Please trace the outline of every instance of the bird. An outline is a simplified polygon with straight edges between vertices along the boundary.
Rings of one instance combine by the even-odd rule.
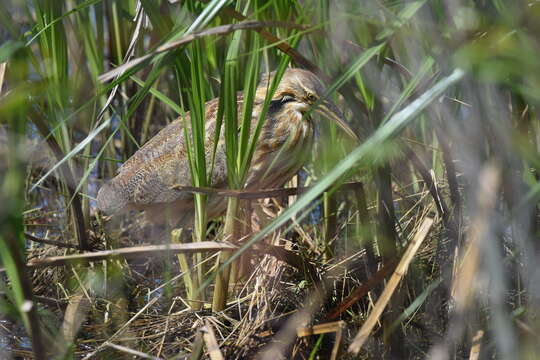
[[[324,98],[326,90],[320,79],[312,71],[296,68],[287,68],[270,101],[245,182],[245,189],[252,190],[279,188],[292,178],[307,162],[314,146],[317,123],[310,114],[312,110],[337,123],[341,129],[353,139],[358,138],[336,105]],[[191,186],[192,182],[184,133],[185,125],[189,134],[190,114],[186,113],[184,118],[180,117],[162,129],[129,158],[118,170],[117,175],[101,187],[97,196],[97,206],[103,213],[113,215],[135,210],[144,211],[147,219],[154,223],[162,223],[171,219],[176,226],[187,227],[193,224],[194,212],[194,196],[192,192],[181,191],[182,186]],[[215,188],[228,188],[224,131],[220,131],[211,176],[211,186]],[[219,97],[205,103],[205,151],[207,160],[211,158],[214,150]],[[251,116],[252,134],[262,110],[267,91],[276,72],[262,78],[257,88]],[[226,211],[227,201],[225,197],[209,196],[206,215],[210,219],[218,217]],[[238,91],[237,99],[239,119],[243,108],[243,93]]]

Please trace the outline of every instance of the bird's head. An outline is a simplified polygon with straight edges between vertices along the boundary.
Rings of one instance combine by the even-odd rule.
[[[345,119],[341,111],[330,101],[324,98],[326,91],[322,83],[316,75],[309,71],[301,69],[293,69],[291,68],[286,70],[274,94],[272,100],[280,103],[289,110],[296,111],[305,114],[312,110],[319,113],[328,119],[336,123],[353,139],[358,140],[358,138]],[[259,86],[259,91],[265,94],[273,74],[269,76],[265,76]]]

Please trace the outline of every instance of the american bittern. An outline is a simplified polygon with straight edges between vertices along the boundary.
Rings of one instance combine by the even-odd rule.
[[[187,186],[192,185],[184,134],[184,120],[178,119],[163,129],[120,167],[118,175],[100,189],[98,196],[98,207],[106,213],[116,213],[128,210],[144,210],[149,219],[159,222],[164,219],[167,209],[179,224],[188,225],[193,215],[193,194],[180,191],[176,185]],[[287,69],[272,98],[254,154],[247,178],[246,189],[264,189],[280,187],[288,181],[305,164],[314,142],[314,123],[310,116],[304,116],[315,102],[319,101],[325,90],[319,78],[309,71],[298,69]],[[227,177],[224,132],[221,131],[211,180],[213,187],[227,187]],[[205,107],[207,160],[211,158],[213,150],[218,102],[217,98],[207,102]],[[330,102],[322,100],[314,110],[334,121],[351,136],[355,135],[336,106]],[[270,79],[266,79],[257,88],[252,115],[252,124],[256,123],[263,105]],[[226,212],[226,202],[225,198],[210,197],[207,214],[210,219]],[[239,113],[242,108],[243,96],[240,92],[237,99]]]

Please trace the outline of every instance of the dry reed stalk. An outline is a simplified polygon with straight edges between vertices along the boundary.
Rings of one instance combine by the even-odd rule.
[[[236,24],[227,24],[203,30],[186,35],[178,40],[169,42],[158,47],[157,49],[142,56],[128,61],[109,71],[99,76],[99,81],[105,83],[122,74],[132,68],[149,60],[159,54],[165,52],[178,48],[200,38],[215,35],[225,35],[238,30],[252,30],[256,31],[268,27],[278,27],[303,29],[303,26],[299,24],[276,21],[267,22],[253,21],[246,21]]]
[[[148,355],[148,354],[129,348],[125,346],[120,345],[108,342],[104,344],[109,347],[113,348],[117,350],[134,356],[138,358],[156,360],[160,360],[160,358]]]
[[[342,351],[342,346],[343,332],[344,326],[341,326],[336,332],[334,344],[331,354],[330,360],[336,360],[339,358]]]
[[[425,218],[413,239],[408,246],[404,254],[374,307],[372,312],[355,337],[348,350],[352,353],[357,354],[371,333],[373,329],[379,320],[382,313],[389,301],[397,286],[405,274],[414,256],[422,243],[427,236],[434,222],[433,218],[429,216],[425,217]]]
[[[203,334],[202,329],[204,328],[200,328],[197,332],[195,338],[191,347],[191,355],[189,359],[190,360],[200,360],[203,354]]]
[[[478,330],[474,336],[472,340],[472,345],[471,347],[469,360],[478,360],[480,356],[481,344],[484,335],[484,331],[482,330]]]
[[[471,223],[467,238],[469,243],[463,253],[461,265],[454,272],[455,276],[453,280],[452,289],[451,293],[455,301],[457,313],[463,312],[468,306],[472,297],[474,289],[474,283],[479,265],[481,245],[480,243],[487,233],[490,222],[489,217],[495,205],[497,191],[500,182],[499,169],[494,165],[487,165],[480,174],[479,189],[477,196],[478,211]]]
[[[196,290],[194,287],[192,276],[192,272],[189,265],[185,253],[178,253],[177,256],[181,273],[183,274],[182,279],[184,283],[188,299],[193,299],[195,298],[194,294]],[[174,244],[182,244],[182,237],[183,229],[176,229],[171,232],[171,242]],[[191,308],[196,309],[200,308],[200,302],[189,302]]]
[[[2,90],[3,84],[6,70],[7,66],[7,63],[5,62],[1,63],[0,64],[0,96],[2,92]]]
[[[172,189],[184,192],[205,194],[208,195],[251,200],[284,197],[292,197],[308,191],[313,187],[294,187],[274,189],[250,190],[245,190],[225,189],[206,187],[199,187],[178,185],[174,185],[170,188]],[[353,191],[363,184],[360,182],[351,182],[340,185],[338,191]]]
[[[336,321],[311,326],[303,327],[298,327],[296,330],[298,337],[303,337],[307,336],[323,334],[327,333],[336,332],[340,328],[345,326],[345,321]]]
[[[176,303],[176,299],[174,299],[170,307],[169,308],[166,318],[165,328],[163,332],[164,332],[163,336],[159,344],[158,350],[157,352],[157,356],[160,357],[162,352],[164,343],[165,341],[166,335],[169,329],[169,326],[171,318],[171,313]]]
[[[62,248],[70,248],[82,250],[79,245],[71,244],[54,240],[53,240],[42,238],[37,237],[29,233],[25,232],[24,235],[27,240],[35,242],[44,244],[51,245]]]
[[[104,260],[111,260],[115,258],[131,259],[136,258],[152,256],[161,256],[169,254],[209,252],[215,252],[223,250],[233,250],[238,247],[230,244],[210,241],[181,244],[153,245],[141,246],[122,248],[111,250],[98,251],[89,253],[50,257],[32,261],[26,265],[30,268],[34,268],[48,266],[58,266],[65,265],[72,262],[92,262]]]
[[[203,329],[202,328],[204,342],[205,342],[208,353],[211,360],[224,360],[224,357],[219,348],[219,346],[212,327],[209,321],[205,319],[205,325]]]
[[[251,220],[253,215],[253,210],[252,201],[248,200],[246,200],[239,202],[243,205],[239,207],[242,215],[239,220],[240,228],[240,242],[245,239],[244,235],[253,233],[252,228],[252,224]],[[248,251],[241,256],[238,261],[239,265],[238,267],[238,271],[232,279],[235,283],[245,278],[249,272],[251,266],[250,261],[253,255],[250,251]]]
[[[80,287],[76,294],[71,297],[64,313],[64,319],[62,325],[62,333],[64,341],[68,343],[73,343],[80,328],[84,321],[86,321],[86,316],[91,308],[91,302],[87,295]]]
[[[481,243],[488,233],[490,224],[490,217],[496,204],[496,200],[500,184],[500,168],[494,164],[489,164],[481,169],[478,178],[478,190],[476,196],[476,202],[477,206],[475,215],[472,219],[466,238],[468,243],[466,248],[463,252],[461,263],[456,265],[453,271],[454,277],[452,281],[451,294],[455,302],[455,309],[453,318],[448,327],[447,334],[444,341],[432,347],[428,355],[429,358],[448,359],[451,345],[461,336],[465,326],[465,321],[464,317],[474,294],[474,287],[480,260],[480,255]]]
[[[330,360],[334,360],[338,359],[340,352],[342,336],[343,329],[346,325],[344,321],[337,321],[306,327],[301,327],[297,328],[297,336],[302,337],[321,334],[330,333],[336,333],[336,337],[332,351],[331,355]]]
[[[215,312],[221,311],[225,308],[228,296],[229,288],[229,283],[232,265],[228,265],[221,271],[216,276],[215,284],[212,301],[212,310]],[[232,241],[236,242],[239,236],[239,231],[238,214],[240,213],[239,204],[239,200],[236,198],[229,198],[223,233],[224,239],[227,241]],[[223,251],[225,252],[221,252],[216,263],[216,269],[220,269],[222,265],[230,259],[232,253]]]
[[[328,314],[326,318],[327,320],[331,320],[335,319],[341,315],[345,311],[358,301],[371,290],[381,282],[382,282],[387,275],[394,271],[396,265],[396,261],[392,261],[386,264],[363,284],[355,289],[352,293]]]

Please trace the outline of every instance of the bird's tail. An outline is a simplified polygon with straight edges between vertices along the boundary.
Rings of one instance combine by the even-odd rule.
[[[122,191],[116,188],[113,183],[110,182],[103,185],[98,192],[97,199],[97,205],[100,210],[107,214],[114,214],[119,213],[127,207],[128,203]]]

